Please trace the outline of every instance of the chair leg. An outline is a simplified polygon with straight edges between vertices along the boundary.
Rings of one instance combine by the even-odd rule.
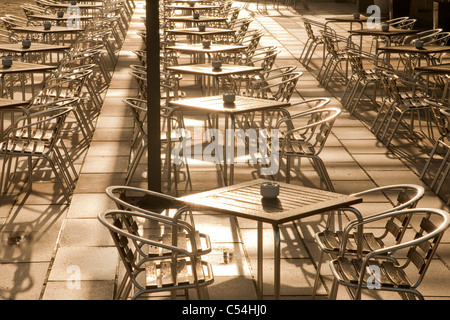
[[[317,269],[314,284],[312,296],[312,299],[315,299],[317,291],[319,286],[320,278],[321,267],[323,262],[324,251],[322,250],[320,250],[320,254],[317,266]]]

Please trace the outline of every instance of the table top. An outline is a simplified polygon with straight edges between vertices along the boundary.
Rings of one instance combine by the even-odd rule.
[[[27,105],[31,102],[29,101],[20,100],[16,100],[10,99],[0,98],[0,108],[7,108],[23,106]]]
[[[235,30],[231,29],[217,28],[212,28],[206,27],[205,31],[199,31],[197,27],[192,27],[194,28],[173,29],[171,29],[167,30],[168,33],[180,35],[200,35],[204,36],[208,35],[221,34],[235,33]]]
[[[79,4],[78,1],[76,6],[81,9],[99,9],[103,8],[103,3],[94,4],[90,4],[80,3]],[[66,9],[70,7],[75,7],[70,3],[54,3],[46,5],[46,7]]]
[[[215,70],[210,64],[204,63],[206,64],[196,64],[175,66],[171,66],[167,67],[167,70],[183,73],[187,73],[194,74],[212,76],[224,76],[234,74],[250,73],[262,70],[262,67],[241,65],[227,64],[223,64],[220,70]]]
[[[82,28],[77,28],[62,26],[52,26],[50,30],[45,30],[43,26],[31,26],[23,27],[18,26],[11,28],[14,31],[24,32],[41,33],[67,33],[80,32],[85,30]]]
[[[206,209],[245,218],[278,225],[284,223],[322,213],[340,208],[347,207],[362,202],[362,198],[296,185],[279,182],[280,186],[280,193],[277,199],[264,199],[260,194],[260,184],[268,180],[258,179],[251,181],[212,190],[179,198],[182,201],[186,202],[187,206],[196,209]]]
[[[418,72],[437,73],[444,74],[450,74],[450,63],[446,63],[444,64],[435,65],[425,66],[419,66],[415,68],[415,71]]]
[[[267,109],[270,108],[279,108],[289,106],[291,103],[273,100],[241,96],[236,96],[234,104],[225,104],[222,95],[215,95],[206,97],[185,99],[170,101],[170,106],[183,109],[200,110],[217,113],[232,114],[236,114]]]
[[[216,53],[221,52],[236,51],[241,50],[246,48],[247,46],[240,44],[215,44],[211,43],[210,47],[205,47],[201,44],[178,44],[171,46],[166,47],[166,49],[182,52],[193,53]]]
[[[392,53],[404,53],[425,54],[431,54],[436,53],[449,52],[450,50],[450,46],[432,45],[425,45],[420,49],[416,48],[414,44],[409,44],[405,45],[401,45],[387,46],[379,47],[378,50],[382,50],[391,52]]]
[[[21,43],[7,44],[0,43],[0,51],[12,52],[21,53],[33,52],[54,51],[66,50],[70,49],[70,46],[66,45],[57,45],[41,43],[32,43],[32,45],[28,48],[23,48],[23,47]]]
[[[47,65],[42,64],[30,63],[18,61],[13,61],[13,63],[11,67],[7,68],[4,67],[0,67],[0,75],[5,74],[13,73],[28,72],[44,72],[53,70],[57,69],[57,66]]]
[[[324,19],[331,22],[355,22],[359,23],[366,22],[368,19],[368,17],[362,15],[361,14],[359,18],[354,18],[354,16],[352,15],[344,15],[346,16],[342,16],[328,17]]]
[[[170,3],[187,3],[191,2],[198,3],[212,3],[212,0],[165,0],[165,2]]]
[[[212,5],[198,4],[193,5],[195,6],[183,5],[167,5],[166,8],[177,10],[205,10],[216,9],[220,8],[220,6],[211,4]]]
[[[41,20],[60,21],[65,21],[71,18],[83,20],[88,20],[93,19],[93,16],[89,15],[64,15],[63,17],[59,17],[55,14],[51,14],[47,15],[43,14],[38,14],[34,15],[30,15],[29,17],[37,20]]]
[[[380,29],[363,29],[349,30],[348,32],[356,34],[364,35],[381,36],[385,36],[387,37],[400,35],[413,34],[414,34],[420,31],[418,30],[411,30],[391,28],[387,31],[384,31]]]
[[[195,18],[192,16],[175,16],[166,18],[168,21],[177,22],[193,22],[197,23],[210,22],[217,22],[226,21],[228,17],[224,17],[204,16],[200,16],[199,18]]]

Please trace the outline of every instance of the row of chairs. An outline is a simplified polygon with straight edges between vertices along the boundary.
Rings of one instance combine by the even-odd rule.
[[[103,102],[104,90],[108,87],[111,76],[111,71],[108,66],[117,60],[118,49],[113,46],[121,47],[125,35],[119,34],[121,41],[116,41],[112,34],[121,30],[112,30],[113,26],[108,23],[106,16],[103,22],[93,22],[86,26],[85,32],[79,36],[64,57],[59,60],[57,69],[44,81],[43,88],[27,107],[23,108],[10,110],[9,117],[3,116],[4,136],[0,144],[0,151],[3,156],[2,173],[0,183],[0,192],[5,194],[16,180],[27,180],[28,193],[32,190],[33,175],[39,174],[44,178],[46,167],[41,165],[39,160],[46,161],[50,168],[55,180],[62,191],[64,200],[68,202],[74,190],[78,175],[73,159],[77,151],[80,152],[90,144],[95,127],[95,119],[99,115]],[[69,150],[64,142],[69,137],[75,142],[78,150]],[[23,176],[26,166],[29,174]],[[112,60],[107,61],[108,57]]]

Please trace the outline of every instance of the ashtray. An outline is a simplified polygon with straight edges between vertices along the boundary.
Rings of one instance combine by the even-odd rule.
[[[44,30],[50,30],[52,26],[53,25],[49,22],[46,22],[42,25],[44,26]]]
[[[198,12],[194,12],[193,14],[193,18],[195,19],[199,19],[199,13]]]
[[[234,104],[235,98],[235,94],[233,93],[227,93],[223,94],[223,100],[225,104]]]
[[[273,199],[278,197],[279,193],[280,186],[277,182],[273,182],[267,181],[269,182],[265,182],[261,183],[260,188],[260,193],[263,198]]]
[[[29,49],[31,45],[31,40],[27,39],[23,40],[22,41],[22,47],[25,49]]]
[[[202,41],[202,46],[205,48],[209,48],[211,44],[211,41],[209,40],[206,40]]]
[[[3,58],[2,61],[2,66],[5,68],[10,68],[12,66],[13,60],[9,58]]]
[[[195,2],[193,1],[189,1],[188,3],[190,7],[194,7],[195,6]]]
[[[64,16],[64,11],[58,11],[57,14],[58,19],[59,18],[63,18]]]
[[[418,49],[422,49],[424,45],[424,42],[420,40],[416,40],[414,43],[415,47]]]
[[[198,29],[200,32],[204,32],[206,30],[206,26],[204,25],[198,25]]]
[[[220,71],[222,66],[222,62],[220,61],[213,61],[212,64],[213,69],[216,71]]]

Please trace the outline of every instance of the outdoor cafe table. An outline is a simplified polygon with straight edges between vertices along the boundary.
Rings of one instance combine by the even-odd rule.
[[[12,44],[4,43],[0,43],[0,53],[4,53],[4,52],[8,53],[21,54],[21,60],[24,61],[25,59],[25,55],[31,53],[37,53],[58,52],[62,52],[70,49],[70,46],[66,45],[65,46],[49,44],[41,43],[34,43],[28,48],[23,48],[22,43],[10,43]]]
[[[211,55],[227,52],[234,52],[242,50],[246,48],[246,45],[238,44],[217,44],[211,43],[210,47],[205,47],[201,44],[178,44],[171,46],[167,46],[166,49],[168,50],[180,52],[180,53],[193,54],[198,58],[193,60],[197,63],[201,63],[205,60],[200,57],[207,55],[208,57],[208,63],[211,59]]]
[[[423,66],[419,66],[415,68],[415,71],[418,73],[423,73],[427,74],[428,73],[435,74],[439,74],[443,75],[447,74],[450,75],[450,63],[446,63],[442,64],[432,65]]]
[[[231,29],[219,28],[206,27],[205,31],[201,31],[196,27],[189,28],[171,29],[165,31],[169,34],[174,35],[184,35],[189,37],[191,43],[197,43],[206,38],[216,35],[231,35],[235,34],[236,30]]]
[[[379,52],[383,51],[390,54],[394,53],[401,54],[407,54],[420,56],[421,59],[425,59],[427,61],[427,65],[430,65],[430,55],[435,54],[450,52],[450,46],[432,45],[425,44],[422,48],[416,48],[414,44],[407,44],[403,45],[396,45],[392,46],[380,47],[378,49]]]
[[[260,184],[266,180],[259,179],[182,197],[180,200],[185,202],[187,207],[196,210],[208,210],[246,219],[257,221],[257,272],[258,298],[262,300],[263,294],[263,247],[262,224],[267,223],[272,224],[274,240],[274,294],[276,299],[280,299],[280,260],[281,256],[279,228],[282,224],[307,217],[345,208],[362,202],[361,198],[292,184],[280,183],[280,192],[278,197],[274,199],[264,199],[260,194]]]
[[[235,131],[235,115],[267,110],[268,109],[282,108],[291,105],[287,102],[282,102],[275,100],[256,98],[244,96],[235,96],[235,102],[231,106],[224,104],[223,97],[222,95],[215,95],[217,96],[183,99],[170,101],[170,106],[174,108],[178,111],[198,111],[203,112],[209,116],[210,114],[221,115],[225,115],[225,134],[228,128]],[[234,160],[230,159],[227,154],[226,154],[223,160],[223,167],[224,181],[225,185],[232,184],[234,181]],[[228,136],[226,133],[224,143],[225,147],[231,146],[231,141],[227,140]],[[230,170],[228,178],[228,164]],[[227,163],[229,159],[232,163]]]
[[[23,75],[27,73],[31,74],[30,81],[32,92],[32,99],[35,95],[35,88],[34,73],[41,73],[45,74],[57,69],[57,66],[23,62],[19,61],[13,61],[12,66],[8,68],[0,67],[0,86],[1,84],[0,97],[2,98],[9,92],[9,98],[14,99],[14,75]],[[26,94],[24,86],[25,86],[24,79],[21,80],[22,86],[22,100],[26,100],[25,98]],[[4,78],[7,77],[9,76],[10,80],[9,84],[7,85],[8,81]]]
[[[176,22],[183,22],[188,24],[189,25],[206,23],[217,22],[223,22],[227,21],[227,17],[222,17],[208,16],[202,15],[197,18],[195,18],[191,15],[187,16],[175,16],[166,18],[167,21]]]
[[[185,5],[167,5],[164,7],[168,9],[175,10],[189,11],[191,12],[195,10],[196,11],[206,11],[218,9],[221,7],[219,5],[211,4],[196,4],[193,6],[187,5],[183,4]]]
[[[354,16],[352,15],[345,15],[343,16],[328,17],[324,19],[327,21],[324,26],[326,26],[330,23],[349,23],[350,25],[350,30],[353,30],[353,23],[356,23],[360,25],[361,29],[363,29],[363,23],[368,21],[368,17],[362,16],[361,14],[359,18],[354,18]]]
[[[30,104],[30,101],[0,98],[0,140],[4,139],[3,138],[4,132],[5,127],[10,125],[13,120],[16,119],[16,113],[20,116],[25,114],[20,110],[24,110],[23,106],[24,107]]]
[[[29,34],[41,34],[44,43],[50,40],[48,36],[51,35],[56,35],[56,43],[61,44],[65,43],[63,42],[65,35],[72,34],[76,34],[85,30],[82,28],[76,28],[64,26],[52,26],[49,30],[45,30],[43,26],[17,26],[10,29],[17,33],[17,32]]]
[[[30,15],[27,17],[31,20],[38,21],[48,21],[55,22],[57,26],[58,25],[65,25],[66,22],[70,19],[78,19],[83,22],[88,21],[93,19],[93,15],[74,15],[66,14],[62,17],[60,17],[56,14],[36,14],[34,15]]]
[[[378,40],[380,37],[388,39],[387,40],[387,46],[391,46],[391,38],[397,36],[411,35],[416,33],[420,31],[418,30],[410,30],[393,28],[391,27],[388,31],[384,31],[379,28],[371,29],[367,28],[365,29],[361,29],[349,30],[348,32],[351,34],[350,37],[354,35],[361,36],[359,37],[366,36],[371,36],[376,38],[376,52],[377,54],[378,50],[379,45]]]
[[[219,84],[218,82],[220,77],[239,74],[244,74],[253,73],[262,70],[262,67],[256,66],[239,65],[231,64],[222,64],[222,68],[215,70],[210,63],[205,63],[203,64],[194,64],[174,66],[170,66],[166,67],[167,70],[174,73],[191,74],[201,76],[202,89],[206,86],[206,95],[211,95],[219,93]]]

